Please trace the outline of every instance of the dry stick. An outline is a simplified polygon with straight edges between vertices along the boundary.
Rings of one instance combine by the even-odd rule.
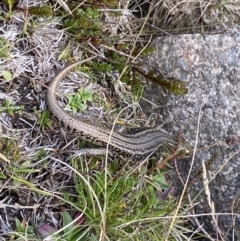
[[[205,160],[202,160],[203,174],[203,181],[206,197],[207,195],[207,201],[209,206],[211,210],[211,215],[214,225],[215,223],[215,227],[217,230],[217,232],[220,236],[222,241],[223,239],[223,235],[220,230],[218,226],[218,222],[215,215],[215,207],[214,203],[211,198],[211,195],[209,185],[210,181],[208,180],[206,167],[204,161]]]

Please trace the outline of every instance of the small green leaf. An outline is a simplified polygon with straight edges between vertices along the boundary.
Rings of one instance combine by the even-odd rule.
[[[6,106],[0,107],[0,112],[3,112],[4,111],[8,113],[8,114],[13,116],[14,112],[14,111],[18,112],[22,110],[23,108],[23,106],[16,106],[12,105],[13,100],[9,98],[10,99],[6,99],[5,101],[5,105]]]
[[[77,92],[74,96],[66,96],[68,100],[66,107],[67,108],[72,110],[74,114],[79,110],[84,111],[87,107],[86,105],[87,101],[92,101],[92,93],[89,91],[85,89],[82,88],[78,90],[78,94]]]
[[[12,10],[12,8],[15,1],[13,0],[3,0],[3,1],[8,7],[11,12]]]
[[[23,232],[24,231],[21,224],[20,220],[17,218],[15,218],[15,222],[16,226],[18,232]]]
[[[41,112],[37,111],[35,111],[35,113],[38,117],[37,124],[39,124],[40,125],[42,130],[44,130],[47,126],[51,126],[50,112],[46,110],[45,110]]]
[[[3,70],[2,73],[4,79],[8,81],[12,78],[12,73],[6,70]]]
[[[92,93],[89,91],[85,89],[82,88],[78,90],[79,93],[81,97],[82,102],[83,102],[85,105],[87,101],[92,101]]]
[[[66,46],[58,57],[57,59],[58,61],[63,60],[64,60],[68,59],[71,55],[70,47],[70,43],[69,41],[67,46]]]
[[[7,42],[0,37],[0,57],[3,58],[8,58],[9,56],[10,48],[11,47],[7,45]]]
[[[68,212],[64,210],[62,214],[63,222],[63,227],[64,227],[63,231],[66,236],[66,240],[71,240],[71,236],[75,233],[76,227],[73,222],[73,220],[69,213]],[[68,224],[73,223],[70,225]]]
[[[76,106],[72,106],[72,110],[75,115],[77,112],[77,107]]]

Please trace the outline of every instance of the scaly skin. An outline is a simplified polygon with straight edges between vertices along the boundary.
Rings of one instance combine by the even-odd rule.
[[[133,159],[142,159],[146,157],[156,150],[165,142],[169,143],[174,145],[175,141],[173,137],[161,130],[155,128],[151,128],[139,129],[135,133],[127,134],[120,133],[110,129],[103,127],[95,125],[87,121],[73,115],[72,115],[60,107],[57,101],[55,91],[59,83],[68,72],[76,66],[85,62],[93,58],[88,59],[83,61],[79,61],[72,64],[63,69],[52,81],[49,86],[46,93],[46,102],[49,109],[52,114],[57,117],[58,120],[71,129],[75,131],[85,138],[105,145],[109,145],[109,148],[113,150],[124,154],[133,157]]]

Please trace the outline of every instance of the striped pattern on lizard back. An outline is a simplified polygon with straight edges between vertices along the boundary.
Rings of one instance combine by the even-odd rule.
[[[117,132],[107,128],[95,125],[89,122],[71,114],[66,111],[58,104],[57,97],[55,91],[59,83],[62,79],[71,69],[86,61],[80,61],[75,63],[68,66],[59,73],[52,81],[47,89],[46,94],[46,102],[50,112],[61,122],[66,126],[75,131],[85,138],[105,145],[109,144],[109,147],[115,151],[119,152],[132,157],[134,159],[142,159],[146,157],[150,154],[158,149],[165,142],[173,144],[175,143],[175,139],[168,134],[158,129],[154,128],[145,128],[142,130],[138,129],[137,133],[127,134]]]

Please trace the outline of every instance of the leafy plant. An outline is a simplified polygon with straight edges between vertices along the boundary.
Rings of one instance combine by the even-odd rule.
[[[4,107],[0,107],[0,112],[7,112],[9,115],[14,116],[14,112],[20,113],[23,108],[23,106],[14,106],[13,104],[13,100],[9,98],[10,99],[6,99],[5,101],[5,105]]]
[[[91,92],[83,88],[80,88],[77,93],[73,96],[67,96],[68,102],[66,106],[66,108],[68,108],[72,110],[74,114],[79,110],[84,111],[87,107],[86,105],[87,101],[92,101],[92,97],[93,97]]]
[[[94,72],[101,73],[108,73],[112,71],[112,70],[117,71],[120,75],[121,73],[121,81],[126,84],[131,86],[131,92],[133,96],[138,98],[138,97],[141,93],[142,95],[143,87],[141,83],[141,76],[139,75],[134,75],[131,79],[132,74],[132,70],[130,66],[130,64],[126,69],[126,61],[127,61],[126,57],[119,55],[117,52],[109,51],[105,54],[108,56],[108,63],[105,62],[103,63],[94,62],[92,68]]]
[[[28,8],[28,10],[29,14],[36,15],[40,17],[51,17],[53,15],[53,11],[52,6],[48,4],[45,4],[41,6],[33,6]]]
[[[127,240],[127,237],[132,237],[132,240],[143,240],[147,239],[152,240],[164,240],[158,237],[163,237],[170,220],[158,219],[174,209],[174,202],[168,200],[163,202],[158,196],[158,190],[164,188],[168,187],[164,178],[163,173],[160,177],[150,178],[145,180],[141,175],[128,174],[123,171],[115,176],[108,176],[107,185],[105,185],[105,174],[102,172],[95,172],[95,177],[89,180],[89,184],[80,179],[76,187],[78,195],[78,200],[79,210],[83,210],[86,219],[84,227],[89,227],[89,233],[100,235],[101,232],[100,225],[103,221],[102,211],[103,206],[106,205],[104,210],[105,225],[105,229],[107,237],[112,240]],[[109,172],[111,172],[111,167],[115,168],[115,164],[110,164],[109,168]],[[155,223],[149,220],[157,219]],[[149,229],[149,222],[151,222],[151,229]]]
[[[0,37],[0,58],[7,58],[9,57],[10,47],[6,40],[2,37]]]
[[[21,151],[19,147],[18,148],[18,144],[15,140],[9,139],[4,139],[5,143],[4,147],[3,154],[7,156],[8,158],[11,157],[11,159],[14,163],[15,162],[19,160],[21,155]]]
[[[100,36],[102,31],[101,29],[103,24],[99,17],[100,16],[100,12],[96,9],[89,7],[85,9],[78,9],[74,11],[72,16],[68,16],[68,17],[64,22],[64,27],[68,28],[68,31],[72,34],[73,34],[79,39],[81,39],[85,37],[89,38],[90,37],[96,36]]]
[[[38,117],[37,124],[39,124],[40,125],[42,130],[46,130],[44,129],[48,126],[51,126],[51,122],[50,113],[48,110],[43,110],[42,112],[36,111],[35,112],[35,113]]]
[[[77,217],[76,221],[74,220],[73,219],[69,213],[65,210],[62,212],[63,226],[63,234],[64,240],[71,241],[77,240],[82,241],[86,240],[86,238],[88,233],[84,231],[84,225],[82,225],[82,221],[84,220],[78,217]]]
[[[156,73],[158,71],[152,70],[151,70],[147,73],[145,73],[139,69],[135,67],[133,67],[133,70],[145,77],[148,80],[162,87],[163,89],[168,91],[176,95],[183,95],[187,93],[188,91],[187,86],[186,88],[186,83],[175,79],[173,78],[165,78],[161,73],[157,73],[157,76]]]
[[[29,226],[25,218],[24,220],[23,218],[22,222],[17,218],[15,218],[16,230],[17,228],[18,233],[23,235],[23,236],[28,239],[26,240],[31,240],[33,237],[36,241],[36,237],[34,232],[34,228],[33,226]],[[20,238],[19,236],[19,240],[23,240]]]

